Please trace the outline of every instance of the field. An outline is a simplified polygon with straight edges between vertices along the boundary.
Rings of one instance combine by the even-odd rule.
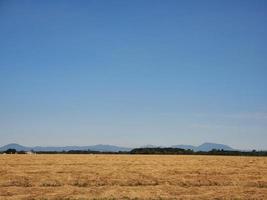
[[[179,155],[175,156],[145,155],[0,155],[0,200],[28,199],[69,199],[170,199],[267,199],[267,157],[238,157],[216,156],[183,156]]]

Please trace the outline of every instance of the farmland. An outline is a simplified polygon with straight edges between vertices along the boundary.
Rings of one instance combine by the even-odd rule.
[[[50,200],[69,199],[180,199],[267,199],[267,157],[212,156],[164,155],[64,155],[0,155],[0,200],[31,199],[46,199]]]

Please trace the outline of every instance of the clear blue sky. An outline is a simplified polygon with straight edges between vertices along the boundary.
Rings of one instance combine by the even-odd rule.
[[[251,0],[220,1],[216,0],[205,1],[147,0],[128,0],[60,1],[0,0],[0,145],[15,142],[27,145],[69,145],[112,144],[125,146],[187,144],[197,145],[206,142],[224,143],[241,149],[267,149],[267,1]]]

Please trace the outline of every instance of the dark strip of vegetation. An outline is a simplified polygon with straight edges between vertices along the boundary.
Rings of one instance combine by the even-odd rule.
[[[190,149],[184,150],[186,149],[174,148],[136,148],[129,152],[131,154],[155,154],[166,155],[164,154],[171,155],[218,155],[237,156],[267,156],[267,151],[255,151],[257,150],[249,151],[228,151],[221,149],[222,150],[214,149],[212,150],[207,152],[201,151],[194,152],[194,151]]]
[[[249,151],[226,151],[222,149],[220,150],[214,149],[210,151],[206,152],[202,151],[194,152],[194,151],[190,149],[172,148],[137,148],[130,151],[108,152],[97,151],[87,150],[81,150],[61,151],[62,152],[54,151],[35,151],[37,152],[32,151],[28,152],[22,151],[16,151],[16,149],[9,149],[0,153],[11,154],[27,154],[31,153],[40,154],[132,154],[155,155],[215,155],[236,156],[267,156],[267,151],[255,151],[257,150]]]

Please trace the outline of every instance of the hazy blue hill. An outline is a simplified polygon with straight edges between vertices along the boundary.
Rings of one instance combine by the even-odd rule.
[[[174,145],[170,147],[175,148],[176,148],[187,149],[185,150],[190,149],[195,151],[197,147],[192,145]]]
[[[130,151],[131,149],[132,148],[121,147],[112,145],[108,145],[98,144],[100,145],[84,146],[74,146],[56,147],[34,147],[33,149],[36,151],[62,151],[79,150],[87,150],[100,151],[105,152],[109,151],[111,152],[126,151]]]
[[[111,145],[103,145],[103,144],[88,146],[74,146],[56,147],[44,147],[40,146],[32,147],[28,147],[17,144],[9,144],[0,148],[0,151],[5,151],[8,149],[15,149],[18,151],[28,151],[32,150],[37,151],[61,151],[80,150],[89,150],[106,152],[108,151],[112,152],[125,151],[129,151],[132,149],[130,148],[122,147]]]
[[[15,149],[18,151],[28,151],[32,150],[37,151],[59,151],[82,150],[88,150],[106,152],[130,151],[133,148],[122,147],[111,145],[105,145],[101,144],[88,146],[74,146],[54,147],[44,147],[40,146],[32,147],[28,147],[13,143],[4,146],[0,148],[0,151],[5,151],[8,149]],[[220,149],[229,150],[234,150],[234,149],[227,145],[222,144],[210,143],[203,143],[202,145],[195,147],[197,146],[189,145],[175,145],[171,146],[172,148],[191,149],[195,151],[209,151],[213,149],[217,149],[222,150]],[[154,148],[159,146],[151,145],[145,145],[147,146],[143,146],[143,148]]]
[[[112,145],[108,145],[98,144],[100,145],[89,146],[90,151],[91,150],[98,151],[110,151],[114,152],[123,151],[129,151],[133,148],[121,147]]]
[[[234,150],[234,149],[227,145],[222,144],[210,143],[203,143],[203,144],[197,147],[196,150],[197,151],[212,151],[210,150],[215,149],[222,150],[220,149],[227,150]]]
[[[68,151],[68,149],[68,147],[45,147],[37,146],[32,148],[34,149],[32,150],[37,151]],[[70,148],[69,150],[77,150],[75,149],[74,149]]]
[[[156,148],[160,147],[160,146],[148,144],[148,145],[141,146],[140,148]]]
[[[220,149],[227,150],[234,150],[234,149],[227,145],[214,143],[204,143],[198,146],[188,145],[176,145],[170,146],[174,148],[191,149],[195,151],[212,151],[210,150],[215,149],[222,150]]]
[[[0,151],[5,151],[9,149],[16,149],[18,151],[30,151],[31,149],[31,148],[20,145],[15,143],[13,143],[0,147]]]

